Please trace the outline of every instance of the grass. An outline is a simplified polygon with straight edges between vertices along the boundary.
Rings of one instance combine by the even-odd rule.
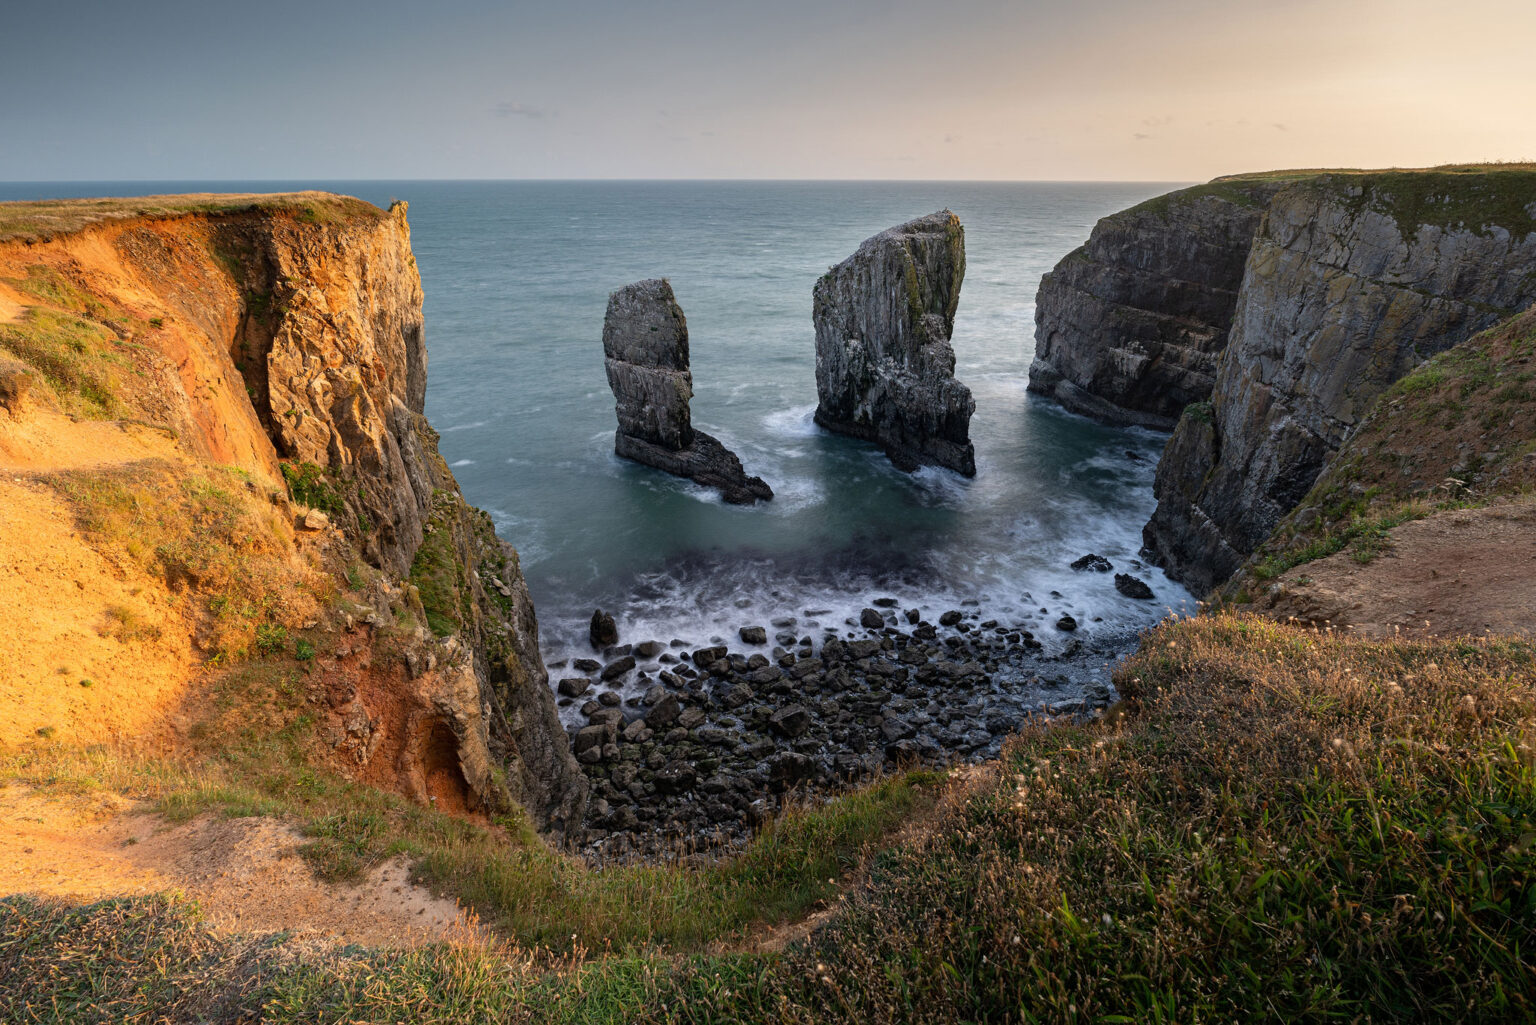
[[[40,375],[57,397],[65,411],[90,418],[110,418],[121,413],[121,373],[129,361],[116,350],[117,337],[107,327],[69,312],[31,307],[15,320],[0,325],[0,348],[26,363]]]
[[[286,215],[309,224],[338,224],[375,221],[385,216],[376,206],[354,198],[319,192],[279,194],[189,194],[121,198],[113,197],[0,203],[0,242],[15,240],[47,240],[59,235],[77,232],[104,222],[143,218],[161,218],[198,215],[223,217],[254,213]]]
[[[16,897],[0,906],[0,1013],[29,1021],[19,1008],[86,1008],[81,1020],[116,1020],[138,1014],[228,1022],[259,1014],[269,1021],[813,1022],[1518,1021],[1536,1017],[1536,973],[1528,953],[1536,919],[1536,650],[1527,642],[1491,639],[1372,643],[1226,613],[1156,628],[1116,676],[1134,711],[1115,726],[1039,726],[1010,741],[994,771],[953,789],[903,841],[875,853],[835,898],[839,912],[804,944],[776,953],[735,953],[662,941],[662,933],[722,892],[756,903],[858,861],[851,840],[869,836],[912,809],[810,811],[785,823],[739,861],[708,869],[606,869],[568,891],[584,914],[603,906],[660,926],[648,939],[594,946],[587,919],[550,921],[547,933],[581,933],[563,952],[461,942],[399,952],[217,940],[198,924],[195,908],[153,897],[73,909]],[[321,822],[315,832],[370,857],[392,832],[362,806]],[[650,872],[671,874],[670,889],[647,882]]]
[[[196,595],[207,625],[204,647],[219,661],[246,657],[257,647],[258,631],[296,626],[315,609],[321,582],[292,562],[290,528],[264,499],[249,489],[240,470],[212,467],[192,469],[167,461],[147,460],[108,468],[58,472],[41,478],[70,505],[78,529],[98,546],[117,553],[166,582],[172,592]],[[122,620],[116,627],[126,631],[134,625]]]

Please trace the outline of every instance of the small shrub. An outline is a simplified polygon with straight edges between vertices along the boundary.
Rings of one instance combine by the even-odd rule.
[[[287,647],[288,633],[287,628],[279,624],[263,624],[256,627],[256,646],[259,653],[263,656],[269,656],[285,651]]]
[[[338,516],[344,511],[345,505],[340,495],[327,479],[326,470],[316,464],[306,462],[302,463],[282,463],[282,472],[293,500],[301,505],[322,511],[331,516]]]

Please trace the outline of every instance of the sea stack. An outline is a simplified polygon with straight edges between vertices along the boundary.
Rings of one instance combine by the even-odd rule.
[[[954,378],[955,356],[950,340],[965,268],[964,231],[957,217],[946,209],[887,230],[865,241],[851,257],[827,271],[813,290],[818,400],[815,421],[826,429],[880,444],[896,467],[910,472],[925,464],[944,466],[970,477],[975,475],[974,449],[967,434],[975,403],[969,389]]]
[[[617,429],[614,449],[618,455],[719,490],[728,504],[747,504],[772,498],[773,492],[761,478],[747,476],[739,459],[715,438],[691,426],[689,404],[692,394],[687,324],[669,283],[664,279],[649,279],[625,286],[611,294],[604,321],[603,338],[607,376],[616,400]]]

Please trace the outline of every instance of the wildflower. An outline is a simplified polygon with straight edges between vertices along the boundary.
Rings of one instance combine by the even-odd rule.
[[[1103,924],[1107,927],[1112,926],[1113,922],[1112,916],[1107,912],[1102,915]]]

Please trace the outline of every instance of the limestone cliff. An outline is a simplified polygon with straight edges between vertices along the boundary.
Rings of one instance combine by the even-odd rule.
[[[1419,363],[1536,302],[1536,174],[1515,171],[1480,174],[1412,173],[1322,176],[1297,182],[1278,193],[1268,209],[1247,260],[1227,349],[1220,360],[1210,408],[1199,407],[1179,423],[1156,478],[1157,507],[1144,540],[1173,575],[1201,593],[1230,576],[1301,499],[1376,397]]]
[[[1050,395],[1068,409],[1114,422],[1171,430],[1186,405],[1209,398],[1219,355],[1225,346],[1248,252],[1268,201],[1284,183],[1269,181],[1216,182],[1163,196],[1098,221],[1088,241],[1063,259],[1041,282],[1036,299],[1036,347],[1028,384],[1031,391]]]
[[[1292,172],[1225,179],[1158,199],[1100,222],[1088,244],[1062,262],[1042,283],[1037,318],[1038,353],[1030,384],[1079,411],[1151,426],[1177,423],[1156,475],[1157,511],[1145,531],[1145,543],[1172,576],[1201,593],[1230,575],[1301,498],[1375,397],[1423,360],[1536,301],[1536,175],[1529,168],[1493,166],[1402,172]]]
[[[818,404],[814,420],[824,428],[882,445],[895,466],[910,471],[922,464],[940,465],[973,477],[977,469],[967,427],[975,405],[969,389],[954,378],[955,355],[950,342],[965,269],[964,231],[955,214],[943,211],[897,226],[865,241],[854,254],[819,279],[813,290]]]
[[[712,436],[692,427],[690,409],[692,390],[687,322],[666,279],[649,279],[626,286],[611,294],[605,316],[603,335],[606,373],[616,400],[617,428],[614,447],[618,455],[719,490],[729,504],[749,504],[774,497],[771,488],[760,478],[747,475],[738,457]]]
[[[41,467],[63,463],[62,438],[87,429],[99,438],[127,437],[143,423],[162,431],[153,444],[109,443],[84,473],[152,453],[168,478],[197,481],[217,467],[231,466],[301,529],[278,525],[262,550],[295,566],[320,566],[332,576],[330,610],[300,614],[280,589],[241,612],[268,643],[285,626],[335,631],[343,640],[310,655],[324,685],[320,735],[354,772],[423,800],[445,798],[451,806],[494,811],[520,800],[537,826],[558,831],[578,826],[586,785],[564,743],[537,645],[537,626],[513,550],[496,537],[486,517],[465,502],[422,413],[426,378],[421,289],[403,203],[386,212],[355,200],[310,193],[275,197],[196,196],[48,204],[0,204],[0,321],[0,354],[18,360],[34,384],[26,404],[10,402],[0,430],[0,458]],[[171,586],[206,590],[203,579],[161,550],[142,559]],[[227,596],[203,619],[227,617]]]

